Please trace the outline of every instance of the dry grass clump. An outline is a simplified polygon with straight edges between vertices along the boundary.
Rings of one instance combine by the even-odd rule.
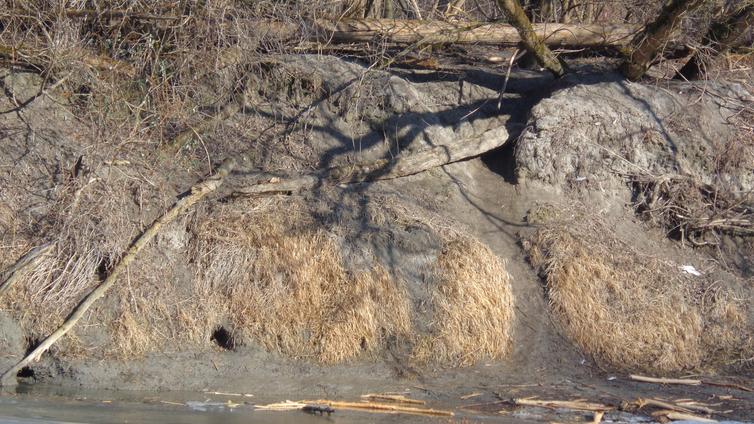
[[[378,263],[372,269],[354,272],[345,268],[337,243],[327,233],[290,208],[286,208],[287,226],[281,220],[282,210],[274,210],[269,213],[249,213],[237,208],[224,210],[198,228],[198,251],[202,266],[200,291],[219,293],[235,336],[243,342],[258,342],[268,349],[297,357],[310,357],[329,363],[351,359],[363,352],[373,352],[383,348],[390,338],[411,338],[410,305],[402,282],[393,280]]]
[[[502,261],[486,246],[471,238],[460,238],[447,243],[432,270],[430,285],[430,323],[427,335],[422,336],[414,350],[414,357],[421,362],[433,361],[453,365],[468,366],[482,359],[496,359],[502,357],[509,351],[514,314],[510,278]]]
[[[730,365],[743,358],[750,358],[754,352],[754,317],[747,309],[746,299],[737,297],[735,292],[706,279],[685,274],[672,262],[638,252],[623,243],[606,227],[571,224],[551,224],[540,228],[533,237],[525,241],[531,263],[546,275],[546,287],[551,307],[568,336],[586,353],[605,366],[625,370],[670,373],[707,366]]]

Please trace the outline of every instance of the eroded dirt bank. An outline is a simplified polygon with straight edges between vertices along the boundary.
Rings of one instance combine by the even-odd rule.
[[[631,372],[675,376],[694,374],[751,385],[754,321],[751,237],[746,235],[754,173],[751,134],[741,130],[740,120],[751,119],[752,97],[742,86],[668,83],[655,87],[627,83],[613,76],[578,74],[558,82],[524,70],[514,74],[498,108],[500,74],[462,70],[452,74],[373,71],[335,57],[285,56],[266,65],[245,89],[243,107],[210,132],[175,151],[141,143],[138,136],[118,140],[78,119],[64,98],[36,95],[35,76],[3,71],[0,161],[0,269],[6,269],[31,248],[48,242],[55,247],[24,274],[0,302],[0,365],[5,370],[61,323],[73,307],[109,271],[134,238],[192,184],[230,155],[241,164],[222,191],[173,223],[142,254],[123,279],[68,336],[22,375],[34,382],[91,388],[263,392],[271,397],[346,396],[411,387],[418,395],[455,405],[461,395],[478,392],[475,403],[492,402],[499,396],[586,397],[613,403],[649,395],[709,397],[732,393],[730,388],[664,388],[628,382],[624,377]],[[458,140],[505,137],[504,147],[481,156],[398,179],[365,183],[325,183],[300,192],[288,190],[257,196],[239,195],[239,188],[260,182],[274,183],[309,171],[404,156]],[[752,409],[726,398],[730,418],[746,418]],[[679,219],[679,206],[708,221]],[[733,398],[750,399],[752,395],[736,390]],[[716,218],[725,225],[707,229]]]

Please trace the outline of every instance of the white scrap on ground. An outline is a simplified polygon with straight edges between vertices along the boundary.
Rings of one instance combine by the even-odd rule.
[[[683,271],[689,274],[696,276],[702,276],[702,273],[697,270],[694,266],[690,265],[684,265],[680,267]]]

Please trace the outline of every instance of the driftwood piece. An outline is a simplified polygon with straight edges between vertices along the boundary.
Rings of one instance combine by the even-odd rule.
[[[422,400],[411,399],[399,394],[383,393],[376,394],[370,394],[362,395],[361,398],[366,400],[373,401],[384,401],[400,403],[407,404],[420,405],[424,405],[427,403]]]
[[[18,259],[16,263],[10,267],[2,274],[0,274],[2,278],[0,284],[0,299],[7,292],[20,277],[24,271],[32,267],[55,246],[51,243],[47,243],[34,248]]]
[[[704,417],[689,413],[685,413],[669,410],[660,410],[652,414],[653,417],[664,417],[670,420],[675,421],[687,421],[707,423],[717,423],[718,421],[710,418]]]
[[[678,405],[668,402],[655,399],[647,398],[640,398],[635,402],[636,406],[640,409],[646,406],[653,406],[669,410],[685,413],[691,413],[695,410],[706,413],[710,414],[715,411],[712,411],[706,407],[692,406],[682,406]]]
[[[301,401],[301,403],[310,404],[324,405],[335,408],[376,412],[403,413],[420,415],[439,416],[455,416],[452,411],[401,405],[395,404],[380,403],[374,402],[353,402],[341,401],[319,400],[313,401]]]
[[[100,284],[79,303],[63,324],[37,347],[14,366],[5,372],[0,378],[0,385],[6,386],[16,384],[16,376],[19,371],[30,363],[36,360],[58,340],[74,327],[79,320],[83,317],[87,310],[111,288],[123,271],[133,262],[140,251],[158,234],[162,227],[170,223],[178,216],[207,195],[221,186],[225,178],[231,171],[235,165],[235,160],[229,159],[224,162],[214,175],[191,187],[189,194],[179,200],[164,214],[156,220],[139,236],[134,240],[129,248],[104,281]]]
[[[684,379],[662,378],[646,377],[648,376],[636,375],[633,374],[628,377],[632,380],[641,382],[663,384],[686,385],[701,385],[703,381],[694,379]]]
[[[317,28],[326,35],[326,38],[334,42],[364,42],[379,39],[388,42],[402,44],[429,43],[478,44],[512,46],[517,46],[522,40],[516,28],[509,24],[407,20],[375,19],[346,19],[335,21],[327,19],[319,19],[313,22]],[[548,46],[557,47],[567,46],[580,47],[622,46],[631,41],[633,35],[641,29],[637,25],[614,24],[589,24],[581,25],[548,23],[546,24],[532,24],[534,33]]]
[[[562,400],[544,400],[525,398],[518,398],[513,399],[513,403],[518,406],[534,406],[555,409],[566,409],[586,411],[602,412],[616,409],[613,407],[599,403],[587,402],[583,400],[568,401]]]

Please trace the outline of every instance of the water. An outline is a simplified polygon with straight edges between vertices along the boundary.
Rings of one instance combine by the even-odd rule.
[[[253,424],[330,423],[347,424],[368,422],[381,423],[413,422],[420,423],[447,423],[449,419],[397,414],[367,413],[339,410],[331,415],[313,415],[298,411],[255,411],[251,401],[242,397],[212,396],[202,393],[168,392],[164,393],[144,392],[91,392],[39,387],[19,387],[17,391],[3,393],[0,397],[0,424],[93,423],[154,423],[159,424],[176,423],[195,424],[236,423]]]

